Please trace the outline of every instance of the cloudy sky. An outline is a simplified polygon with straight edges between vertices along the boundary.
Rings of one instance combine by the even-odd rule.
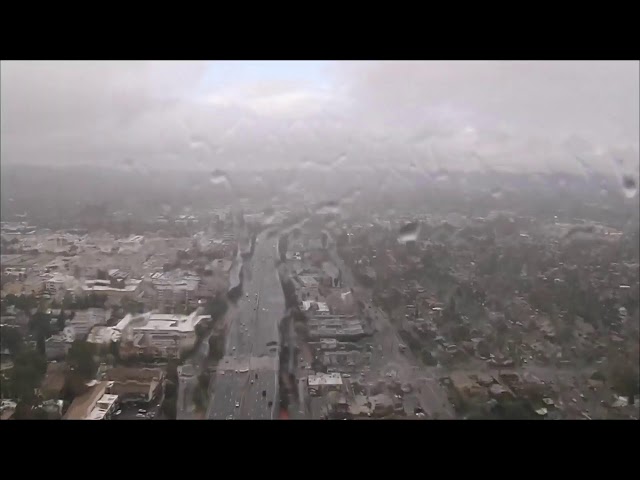
[[[440,61],[412,62],[227,62],[1,62],[1,163],[68,163],[133,164],[150,168],[177,168],[230,169],[254,166],[295,165],[337,168],[356,165],[383,168],[406,165],[426,169],[526,169],[538,171],[612,169],[616,159],[637,170],[639,134],[639,62],[444,62]]]

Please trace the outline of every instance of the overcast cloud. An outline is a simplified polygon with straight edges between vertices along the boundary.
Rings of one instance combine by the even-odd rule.
[[[147,167],[226,169],[253,166],[298,165],[331,168],[360,165],[385,168],[411,164],[425,170],[448,169],[500,168],[545,171],[563,170],[612,169],[614,157],[622,157],[626,167],[637,171],[639,134],[639,62],[437,62],[2,62],[1,107],[2,163],[102,163],[117,165],[127,161]]]

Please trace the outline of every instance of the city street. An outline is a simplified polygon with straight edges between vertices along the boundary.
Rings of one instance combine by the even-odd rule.
[[[278,325],[285,311],[284,298],[275,264],[278,259],[277,240],[273,238],[269,239],[266,230],[257,237],[253,258],[245,260],[243,275],[243,293],[237,304],[237,313],[231,320],[225,347],[225,355],[218,365],[215,381],[214,394],[207,411],[207,419],[277,419],[278,403],[279,339]]]

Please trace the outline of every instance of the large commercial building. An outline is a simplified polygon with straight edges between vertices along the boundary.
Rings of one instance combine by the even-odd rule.
[[[199,322],[210,319],[210,315],[199,315],[198,310],[189,315],[160,314],[153,312],[125,316],[114,328],[121,333],[120,342],[120,354],[126,356],[148,356],[164,358],[172,358],[193,347],[196,340],[195,327]]]

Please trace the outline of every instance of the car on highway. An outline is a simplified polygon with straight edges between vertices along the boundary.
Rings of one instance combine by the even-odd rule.
[[[233,420],[233,414],[232,416],[231,414],[227,416],[226,419],[227,420]]]
[[[238,408],[240,407],[240,404],[237,400],[235,403],[235,407]]]

